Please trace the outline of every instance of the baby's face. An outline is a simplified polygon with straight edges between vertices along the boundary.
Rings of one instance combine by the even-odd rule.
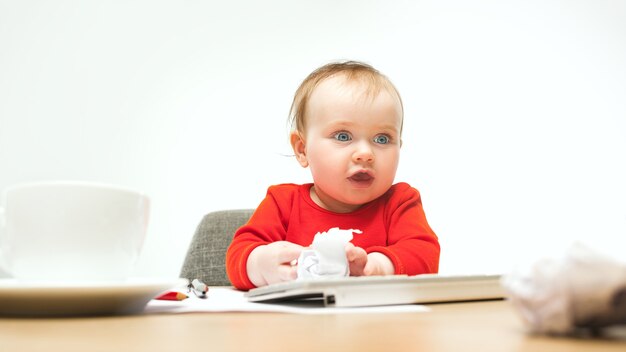
[[[384,194],[393,183],[398,165],[401,140],[402,108],[398,96],[382,88],[378,94],[373,96],[366,93],[362,84],[355,82],[347,82],[343,76],[334,76],[319,84],[311,96],[308,104],[304,140],[306,160],[298,158],[302,165],[310,168],[315,183],[310,195],[316,203],[326,209],[337,212],[350,212]]]

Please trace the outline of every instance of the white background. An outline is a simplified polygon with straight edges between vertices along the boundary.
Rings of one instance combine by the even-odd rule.
[[[550,1],[368,1],[358,0],[278,1],[24,1],[0,0],[0,190],[15,183],[43,180],[81,180],[108,183],[141,190],[152,197],[151,222],[142,257],[136,269],[137,276],[177,276],[194,229],[204,214],[218,209],[255,208],[271,183],[308,182],[311,176],[289,154],[286,120],[293,93],[302,79],[315,68],[332,60],[353,59],[369,62],[390,77],[400,90],[406,107],[404,141],[397,181],[407,181],[421,191],[427,218],[442,242],[441,273],[506,271],[518,263],[541,254],[562,252],[574,239],[626,258],[626,2],[617,0]]]

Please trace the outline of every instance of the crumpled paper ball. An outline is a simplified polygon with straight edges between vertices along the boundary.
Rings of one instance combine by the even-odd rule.
[[[532,332],[554,334],[569,334],[581,329],[598,329],[614,325],[626,324],[626,264],[595,251],[580,243],[575,243],[562,258],[546,258],[538,260],[525,268],[516,270],[502,277],[502,284],[516,310]]]
[[[311,279],[325,277],[339,277],[350,276],[349,265],[346,257],[345,248],[347,244],[353,237],[353,233],[363,233],[357,229],[342,230],[338,228],[332,228],[325,232],[317,233],[314,238],[310,248],[303,251],[297,261],[297,279]]]

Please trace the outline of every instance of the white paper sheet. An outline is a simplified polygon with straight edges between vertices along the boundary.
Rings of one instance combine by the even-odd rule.
[[[248,302],[244,296],[244,292],[225,287],[211,287],[205,300],[196,297],[192,294],[189,298],[182,301],[171,301],[153,300],[149,302],[144,311],[149,314],[158,313],[181,313],[204,312],[271,312],[305,314],[329,314],[362,313],[402,313],[427,312],[431,310],[427,307],[422,305],[402,305],[367,307],[356,307],[346,308],[324,307],[317,304],[296,304],[256,303]]]

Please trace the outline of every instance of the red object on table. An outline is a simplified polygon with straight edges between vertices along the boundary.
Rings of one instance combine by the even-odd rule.
[[[174,291],[168,291],[154,298],[160,300],[183,301],[182,300],[189,298],[186,294],[180,292]]]

